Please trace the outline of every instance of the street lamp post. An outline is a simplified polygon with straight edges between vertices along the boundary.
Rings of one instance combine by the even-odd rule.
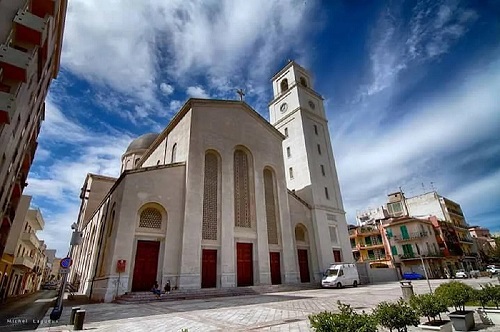
[[[421,262],[424,272],[428,285],[431,294],[433,292],[428,275],[426,267],[424,262],[423,257],[420,251],[418,244],[415,244],[417,251],[417,252],[420,257]]]
[[[61,315],[63,310],[63,306],[62,304],[65,291],[67,283],[68,273],[69,275],[69,269],[72,264],[72,260],[70,256],[72,247],[80,244],[81,240],[81,233],[77,229],[77,224],[73,223],[71,227],[73,231],[70,243],[70,247],[67,256],[61,262],[61,268],[64,269],[62,284],[60,288],[56,305],[53,309],[50,315],[50,319],[55,321],[59,319]]]

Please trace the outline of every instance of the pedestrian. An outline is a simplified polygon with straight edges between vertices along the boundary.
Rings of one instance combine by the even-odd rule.
[[[155,294],[158,298],[161,296],[161,290],[159,288],[157,281],[155,281],[153,286],[151,290],[151,292]]]
[[[170,280],[169,282],[168,280],[164,288],[164,292],[167,294],[169,294],[171,290]]]

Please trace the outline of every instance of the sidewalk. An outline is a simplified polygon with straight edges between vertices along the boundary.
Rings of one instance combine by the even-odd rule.
[[[288,292],[197,300],[165,301],[156,301],[140,304],[119,304],[113,303],[91,304],[82,304],[81,308],[86,310],[84,329],[90,329],[98,331],[180,331],[187,328],[189,332],[198,331],[309,331],[308,315],[326,310],[337,311],[337,300],[350,304],[354,309],[370,311],[378,302],[396,300],[402,295],[399,283],[383,284],[340,289],[316,289]],[[60,320],[53,324],[40,324],[38,331],[71,331],[72,327],[68,326],[72,303],[68,301]],[[413,281],[415,293],[425,293],[429,290],[426,281]],[[480,283],[487,283],[489,279],[465,281],[478,288]],[[481,331],[494,332],[500,331],[500,326],[491,326]],[[448,280],[431,280],[433,288]],[[415,327],[408,331],[419,331]],[[478,324],[480,317],[476,317]],[[50,310],[46,316],[47,320]]]

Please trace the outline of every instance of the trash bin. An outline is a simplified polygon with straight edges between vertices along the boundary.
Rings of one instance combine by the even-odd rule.
[[[411,283],[411,281],[400,281],[402,292],[403,298],[404,300],[408,300],[414,295],[413,286]]]
[[[85,317],[85,310],[77,310],[75,314],[74,321],[74,325],[73,330],[83,330],[83,326]]]

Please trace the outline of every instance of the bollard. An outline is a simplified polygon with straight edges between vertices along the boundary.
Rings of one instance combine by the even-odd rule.
[[[414,295],[413,288],[412,284],[411,286],[411,281],[400,281],[403,297],[403,299],[407,301],[408,300]]]
[[[85,310],[77,310],[75,314],[73,330],[83,330],[83,325],[85,317]]]
[[[80,307],[72,307],[70,318],[70,325],[73,325],[74,323],[75,316],[76,312],[77,311],[81,309]]]

